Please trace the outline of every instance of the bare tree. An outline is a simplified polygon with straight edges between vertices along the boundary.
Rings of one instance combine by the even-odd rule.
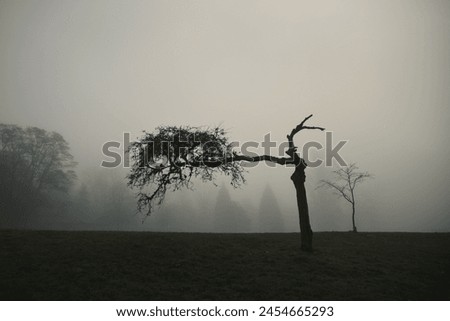
[[[351,164],[338,170],[333,171],[334,175],[334,180],[321,180],[319,187],[329,188],[333,190],[336,195],[343,198],[351,204],[352,208],[352,218],[353,232],[357,232],[355,221],[355,207],[356,203],[355,194],[355,187],[366,179],[373,177],[367,172],[359,172],[357,167],[355,163]]]
[[[302,130],[311,129],[325,130],[321,127],[306,126],[305,122],[313,116],[309,115],[287,135],[287,149],[286,154],[290,157],[279,157],[268,155],[259,155],[251,156],[238,154],[233,149],[233,144],[229,142],[225,132],[222,128],[173,127],[169,126],[158,127],[155,133],[146,132],[142,138],[131,144],[129,151],[133,162],[131,172],[128,176],[128,185],[139,189],[138,196],[138,210],[149,215],[155,205],[161,204],[167,191],[192,186],[191,178],[196,177],[204,181],[214,181],[216,174],[221,173],[231,177],[231,183],[235,188],[245,182],[243,162],[251,163],[263,161],[269,161],[281,165],[291,165],[295,167],[294,173],[291,177],[296,190],[301,232],[301,249],[305,251],[312,251],[312,234],[305,188],[305,172],[306,164],[296,151],[293,140],[295,135]]]

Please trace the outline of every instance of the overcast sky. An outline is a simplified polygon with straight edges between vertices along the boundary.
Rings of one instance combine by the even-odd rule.
[[[333,133],[335,141],[348,140],[341,154],[347,162],[356,162],[376,177],[358,190],[360,230],[450,230],[449,166],[450,150],[450,2],[430,0],[324,1],[64,1],[10,1],[0,0],[0,122],[36,126],[61,133],[70,144],[80,169],[100,166],[102,143],[111,140],[120,140],[123,132],[130,132],[134,138],[143,130],[152,130],[159,125],[222,125],[229,130],[231,139],[262,141],[264,134],[271,132],[274,139],[283,141],[287,133],[306,116],[313,113],[311,124],[325,127]],[[234,200],[258,202],[266,184],[271,184],[283,210],[297,216],[294,189],[289,179],[292,170],[261,165],[247,173],[248,184],[239,190],[230,192]],[[325,200],[336,202],[336,208],[344,212],[348,209],[344,201],[335,199],[327,191],[315,191],[318,179],[327,178],[331,169],[322,167],[307,169],[307,187],[314,230],[314,216],[324,218],[335,213],[314,213]],[[296,139],[297,146],[314,139],[324,144],[325,133],[302,133]]]

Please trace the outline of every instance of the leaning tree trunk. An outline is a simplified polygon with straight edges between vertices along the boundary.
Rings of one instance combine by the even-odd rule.
[[[291,157],[291,161],[290,164],[295,164],[295,170],[291,178],[294,184],[296,190],[297,202],[299,214],[299,218],[301,238],[301,250],[311,252],[312,250],[312,239],[313,233],[310,224],[308,207],[305,186],[305,173],[306,163],[296,152],[296,148],[293,140],[295,135],[300,131],[306,129],[317,129],[323,131],[325,128],[313,126],[304,126],[305,122],[312,117],[312,114],[307,117],[288,134],[287,137],[289,148],[285,153]]]
[[[301,238],[301,250],[309,252],[313,251],[312,250],[312,241],[313,233],[310,225],[309,214],[306,192],[305,185],[305,166],[302,164],[297,165],[293,174],[291,178],[294,184],[296,190],[297,202],[299,214],[299,218]]]

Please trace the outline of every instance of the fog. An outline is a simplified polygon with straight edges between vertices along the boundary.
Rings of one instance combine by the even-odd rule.
[[[72,204],[68,215],[57,220],[54,215],[31,224],[35,228],[224,232],[298,231],[298,217],[294,186],[289,178],[293,168],[271,167],[263,163],[248,169],[246,185],[234,190],[225,176],[214,184],[197,182],[194,190],[171,192],[161,207],[147,219],[136,213],[136,202],[124,178],[129,169],[122,167],[110,169],[101,168],[103,143],[110,141],[121,142],[125,131],[134,139],[160,125],[222,126],[227,129],[231,140],[261,142],[269,131],[273,140],[282,143],[290,131],[307,115],[314,114],[309,122],[332,132],[334,145],[341,140],[348,141],[339,153],[347,163],[354,162],[375,176],[357,189],[357,223],[359,231],[450,231],[449,162],[450,156],[450,3],[446,1],[221,1],[3,1],[0,5],[0,123],[34,126],[62,134],[69,144],[76,161],[78,178],[71,192]],[[327,178],[338,165],[335,161],[331,167],[308,168],[306,184],[312,227],[315,231],[347,231],[351,229],[350,205],[327,190],[316,189],[320,180]],[[295,137],[299,148],[308,141],[316,141],[325,146],[325,132],[305,131]],[[325,157],[322,149],[313,157]],[[231,212],[226,220],[220,217]]]

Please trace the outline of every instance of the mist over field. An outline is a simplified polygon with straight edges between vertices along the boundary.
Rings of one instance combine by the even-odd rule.
[[[123,133],[130,133],[133,140],[161,125],[189,126],[224,126],[232,142],[262,141],[268,132],[277,143],[284,142],[288,133],[307,115],[314,114],[311,123],[333,132],[333,146],[342,140],[348,141],[339,153],[347,163],[355,162],[375,176],[357,189],[357,223],[359,231],[450,232],[449,170],[450,72],[450,2],[444,1],[162,1],[4,1],[0,2],[0,123],[36,127],[60,133],[68,143],[75,161],[77,178],[67,193],[52,195],[53,205],[38,208],[19,226],[34,229],[120,230],[201,232],[299,232],[295,188],[290,179],[293,169],[260,163],[245,174],[247,183],[237,190],[230,186],[228,177],[218,177],[216,185],[195,181],[194,190],[169,191],[163,204],[148,219],[136,212],[135,192],[126,186],[127,167],[101,168],[101,161],[110,159],[101,153],[103,144],[110,141],[121,142],[118,152],[123,152]],[[351,207],[328,190],[316,189],[321,179],[328,179],[338,165],[335,161],[331,167],[306,168],[306,188],[313,231],[351,231]],[[312,140],[326,146],[324,132],[304,131],[294,138],[298,147]],[[324,149],[311,156],[324,159]]]

